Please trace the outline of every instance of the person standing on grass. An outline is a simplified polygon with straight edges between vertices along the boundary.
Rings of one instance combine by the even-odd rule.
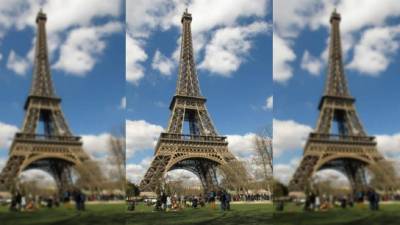
[[[315,207],[316,211],[319,211],[321,202],[320,199],[321,198],[317,195],[315,198]]]
[[[221,206],[221,210],[224,211],[226,210],[226,198],[225,191],[221,191],[220,198]]]
[[[161,198],[162,210],[165,211],[166,211],[167,203],[167,197],[165,193],[163,192],[162,191]]]
[[[229,210],[230,210],[230,208],[231,196],[229,192],[226,192],[226,209]]]
[[[172,204],[171,197],[168,195],[166,199],[166,205],[167,209],[166,207],[167,211],[171,209]]]
[[[212,191],[211,190],[209,200],[211,208],[214,209],[216,208],[215,201],[216,200],[215,197],[215,193],[216,192]]]
[[[86,195],[82,192],[80,192],[80,209],[81,211],[85,211],[85,207]]]

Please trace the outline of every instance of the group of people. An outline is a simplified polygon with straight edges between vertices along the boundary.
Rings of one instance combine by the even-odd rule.
[[[339,206],[344,209],[348,207],[353,207],[355,203],[363,203],[366,198],[369,203],[369,208],[372,210],[379,210],[380,194],[373,189],[371,187],[367,192],[360,191],[354,194],[354,196],[350,195],[344,195],[337,197],[333,197],[329,198],[325,196],[320,196],[312,192],[307,195],[305,200],[304,209],[305,211],[324,210],[329,209],[330,205],[339,202]]]
[[[51,208],[54,206],[58,207],[59,203],[58,199],[54,196],[43,197],[39,196],[33,197],[30,195],[26,195],[19,191],[18,191],[12,195],[9,210],[12,211],[16,212],[21,211],[36,211],[39,205],[44,207]]]
[[[86,196],[80,189],[76,189],[72,191],[66,191],[60,196],[55,195],[51,195],[44,197],[38,195],[34,197],[30,195],[24,195],[21,191],[17,191],[12,195],[9,209],[16,212],[19,211],[35,211],[40,207],[44,207],[51,208],[60,206],[60,202],[67,204],[73,199],[77,210],[81,211],[85,210],[85,206]]]
[[[190,207],[195,209],[201,207],[205,207],[208,202],[211,208],[216,209],[216,201],[219,200],[222,211],[230,210],[230,203],[232,200],[231,194],[224,190],[217,191],[219,192],[212,191],[205,195],[178,196],[177,194],[173,195],[169,195],[163,192],[159,195],[155,203],[154,211],[176,211],[181,209],[185,207]]]

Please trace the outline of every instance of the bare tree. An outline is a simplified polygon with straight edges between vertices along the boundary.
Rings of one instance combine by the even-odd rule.
[[[110,150],[110,156],[112,164],[115,170],[115,177],[117,181],[119,184],[120,189],[124,192],[125,192],[126,179],[126,162],[125,139],[124,135],[111,135],[109,140]]]
[[[249,176],[248,172],[245,167],[243,162],[239,161],[240,160],[236,160],[230,162],[225,165],[220,166],[219,168],[221,171],[222,179],[223,177],[221,184],[226,188],[238,191],[244,190],[248,190],[249,186]]]
[[[378,162],[376,163],[378,164],[370,166],[369,169],[373,174],[373,176],[370,182],[371,186],[375,187],[374,188],[388,192],[392,192],[396,190],[400,190],[400,185],[399,176],[396,172],[394,168],[395,168],[394,162],[392,162],[387,160],[383,160]]]
[[[256,166],[256,173],[259,174],[260,178],[264,185],[263,185],[266,190],[271,191],[271,188],[273,180],[273,153],[272,138],[268,128],[264,128],[254,137],[254,141],[255,153],[254,162]]]

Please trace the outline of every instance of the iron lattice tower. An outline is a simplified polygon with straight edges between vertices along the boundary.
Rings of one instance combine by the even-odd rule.
[[[346,175],[352,187],[353,191],[365,190],[367,184],[365,170],[367,167],[376,172],[382,169],[378,164],[384,160],[382,155],[378,152],[375,137],[366,134],[356,112],[355,104],[355,100],[350,94],[343,66],[342,53],[339,25],[341,18],[340,14],[334,11],[331,16],[330,20],[331,26],[331,34],[329,50],[328,75],[326,80],[324,93],[320,101],[319,106],[320,113],[315,131],[309,134],[305,147],[301,162],[289,184],[290,191],[305,191],[311,178],[317,171],[325,169],[334,169]],[[385,179],[390,183],[391,178],[388,173]]]
[[[61,99],[57,97],[53,86],[49,64],[45,24],[47,19],[46,15],[41,10],[37,15],[36,19],[37,27],[37,36],[35,50],[34,66],[31,90],[24,107],[26,113],[22,128],[20,132],[16,133],[10,148],[8,160],[0,175],[0,184],[3,188],[10,189],[14,187],[17,177],[22,171],[30,169],[40,169],[49,173],[55,180],[60,193],[70,188],[72,184],[71,168],[75,168],[80,175],[90,179],[90,175],[91,171],[85,167],[85,162],[90,160],[88,155],[84,151],[82,147],[81,137],[73,135],[70,130],[65,119],[60,105]]]
[[[201,181],[205,191],[214,190],[218,187],[216,172],[217,167],[231,165],[238,160],[228,151],[228,143],[225,136],[219,136],[208,113],[205,103],[206,99],[202,96],[199,85],[198,77],[196,72],[192,41],[191,26],[192,16],[187,11],[184,12],[181,20],[182,24],[182,33],[179,72],[177,81],[176,92],[172,99],[170,106],[171,114],[166,132],[161,133],[155,148],[155,156],[140,185],[141,191],[152,191],[157,192],[159,187],[166,172],[176,169],[185,169],[192,172],[198,176]],[[188,125],[188,133],[185,133],[184,124]]]

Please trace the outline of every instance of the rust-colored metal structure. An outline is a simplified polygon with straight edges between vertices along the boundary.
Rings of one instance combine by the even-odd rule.
[[[140,187],[141,191],[152,191],[156,192],[160,186],[165,173],[171,170],[178,169],[185,169],[192,172],[198,176],[202,183],[204,191],[215,190],[218,186],[216,172],[217,166],[225,166],[232,162],[237,162],[233,154],[229,152],[226,137],[218,135],[206,108],[206,100],[202,95],[200,90],[193,52],[191,29],[192,16],[187,11],[184,12],[181,20],[182,24],[182,34],[180,58],[179,71],[175,95],[173,97],[170,106],[171,114],[166,132],[162,133],[155,148],[155,155],[150,167],[141,182]],[[184,129],[187,124],[187,130]]]
[[[53,86],[48,57],[45,22],[46,24],[47,16],[41,10],[37,15],[36,19],[37,27],[37,36],[35,50],[33,76],[31,89],[24,106],[26,113],[22,128],[20,132],[16,133],[11,146],[8,160],[0,175],[0,186],[6,189],[11,189],[15,183],[17,177],[22,171],[30,169],[40,169],[45,171],[52,175],[56,182],[60,193],[70,188],[72,184],[71,168],[76,169],[78,173],[88,179],[91,172],[85,166],[85,162],[91,159],[84,151],[82,147],[81,137],[73,135],[70,130],[64,117],[61,107],[61,98],[57,97]]]
[[[343,66],[342,53],[339,25],[341,18],[340,14],[335,10],[330,17],[331,29],[331,34],[329,50],[328,74],[325,86],[325,90],[319,104],[320,113],[315,131],[309,134],[305,147],[302,160],[293,177],[289,185],[290,191],[305,191],[306,188],[311,178],[317,171],[325,169],[334,169],[339,171],[346,175],[349,180],[353,190],[354,191],[366,190],[367,184],[365,170],[367,166],[372,171],[378,171],[383,169],[378,164],[386,159],[378,152],[375,137],[367,135],[358,117],[355,106],[355,100],[350,94]],[[390,173],[379,173],[385,175],[384,179],[390,184],[393,177],[390,177]]]

